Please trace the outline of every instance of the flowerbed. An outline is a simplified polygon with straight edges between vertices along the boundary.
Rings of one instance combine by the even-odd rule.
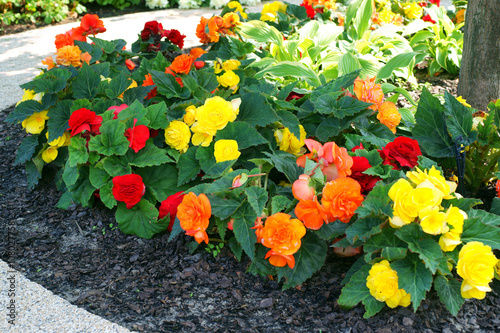
[[[75,202],[87,207],[98,201],[114,211],[118,227],[125,233],[147,238],[168,230],[172,239],[182,232],[194,237],[189,250],[194,251],[203,241],[215,251],[214,243],[227,244],[237,259],[246,254],[252,262],[247,271],[255,275],[278,277],[285,290],[303,283],[324,265],[329,245],[340,255],[361,255],[346,276],[339,305],[352,308],[362,301],[368,318],[385,307],[412,306],[415,311],[432,286],[451,313],[455,316],[466,298],[484,298],[492,279],[498,276],[499,262],[491,250],[500,248],[500,224],[498,198],[492,200],[490,212],[473,208],[482,201],[462,196],[477,193],[479,187],[495,178],[500,104],[492,101],[487,112],[476,112],[448,93],[443,101],[424,90],[417,106],[405,89],[382,81],[411,76],[415,61],[425,59],[425,52],[403,52],[423,30],[410,21],[402,32],[394,25],[382,24],[391,41],[402,49],[383,51],[376,44],[389,42],[374,26],[372,2],[363,0],[348,6],[343,27],[330,4],[306,3],[299,7],[278,2],[266,5],[261,13],[246,13],[236,2],[224,8],[221,15],[201,19],[196,31],[201,43],[209,45],[208,51],[198,47],[169,61],[167,57],[183,48],[184,35],[176,30],[164,30],[160,22],[148,22],[129,52],[123,40],[107,41],[94,36],[107,30],[96,15],[85,15],[80,26],[56,37],[57,61],[50,57],[42,61],[49,67],[31,82],[22,86],[26,95],[6,121],[21,123],[28,133],[17,154],[16,163],[25,163],[30,187],[36,186],[47,164],[58,169],[56,182],[63,195],[57,206],[64,208]],[[401,93],[416,106],[412,109],[398,109],[395,103]],[[370,51],[355,53],[366,40],[367,35],[373,43]]]

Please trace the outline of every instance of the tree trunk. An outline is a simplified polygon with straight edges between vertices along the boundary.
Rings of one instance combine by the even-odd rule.
[[[466,14],[465,25],[463,54],[459,76],[458,95],[463,96],[472,107],[481,110],[486,111],[486,107],[489,102],[500,98],[500,0],[469,0]]]

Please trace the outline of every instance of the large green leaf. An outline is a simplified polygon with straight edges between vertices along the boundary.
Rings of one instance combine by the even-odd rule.
[[[248,123],[250,126],[255,127],[259,126],[263,127],[279,120],[277,116],[271,106],[263,95],[258,93],[249,93],[241,95],[241,104],[239,108],[239,113],[236,120]]]
[[[289,61],[283,61],[279,63],[268,67],[255,74],[254,78],[260,79],[266,74],[272,75],[276,77],[281,77],[292,76],[296,78],[301,78],[305,80],[309,84],[316,87],[320,86],[321,82],[318,75],[315,71],[310,68],[299,62]]]
[[[69,160],[67,160],[64,169],[62,176],[67,188],[68,187],[74,184],[75,184],[79,177],[79,173],[78,166],[73,166],[72,168],[69,164]]]
[[[257,215],[252,207],[248,202],[244,202],[233,215],[234,220],[233,227],[233,231],[237,240],[245,252],[250,258],[253,262],[254,257],[256,238],[255,230],[251,229],[255,224],[255,220],[257,217]]]
[[[39,136],[37,135],[31,135],[33,136],[28,136],[24,138],[16,153],[16,157],[14,163],[17,164],[22,164],[29,160],[33,157],[33,153],[34,154],[38,144],[38,140]]]
[[[319,230],[315,231],[316,235],[322,239],[324,240],[331,241],[335,239],[335,238],[339,236],[344,235],[346,230],[349,225],[338,220],[335,221],[327,224],[323,224]]]
[[[389,78],[393,73],[395,69],[408,67],[412,61],[419,53],[415,52],[410,52],[406,53],[402,53],[395,56],[388,61],[378,72],[376,76],[378,80]]]
[[[79,168],[79,173],[80,175],[77,181],[72,185],[68,187],[69,192],[72,194],[73,198],[85,207],[89,205],[91,201],[93,194],[96,189],[90,182],[89,177],[89,167],[84,165]]]
[[[353,24],[359,38],[362,36],[371,23],[371,18],[373,11],[373,6],[371,0],[362,0],[357,11]]]
[[[99,92],[99,83],[101,82],[100,75],[93,70],[90,66],[84,63],[82,67],[79,71],[78,76],[74,80],[72,85],[73,91],[73,98],[76,99],[84,98],[91,99]]]
[[[248,199],[248,201],[254,210],[258,217],[262,214],[264,207],[265,207],[268,200],[268,194],[266,190],[264,189],[265,188],[252,186],[253,187],[249,187],[245,188],[245,193]]]
[[[50,70],[37,77],[33,80],[20,86],[24,89],[29,89],[35,91],[36,93],[43,92],[47,94],[56,93],[64,89],[67,85],[67,81],[72,76],[71,71],[65,68],[54,68]]]
[[[455,157],[454,147],[454,143],[451,137],[448,133],[448,129],[446,123],[446,116],[444,112],[444,108],[438,99],[431,94],[426,88],[424,88],[421,96],[415,117],[416,119],[416,124],[412,131],[414,139],[415,139],[419,142],[419,146],[427,152],[431,157]]]
[[[155,198],[160,202],[164,201],[169,196],[176,193],[186,188],[177,187],[176,167],[168,164],[162,164],[162,165],[143,168],[137,170],[137,174],[139,174],[142,178],[147,190],[152,192]]]
[[[271,208],[271,213],[273,214],[284,211],[285,210],[292,204],[292,201],[288,198],[284,196],[280,195],[272,197]]]
[[[433,277],[432,273],[427,269],[425,265],[419,257],[418,254],[409,253],[406,258],[391,263],[391,267],[397,272],[399,287],[405,290],[406,292],[411,294],[411,299],[415,313],[423,299],[425,299],[426,292],[429,291],[432,285]]]
[[[110,81],[108,88],[105,90],[106,96],[110,99],[114,99],[118,97],[120,95],[127,89],[130,84],[125,75],[126,74],[122,72]]]
[[[293,269],[291,269],[287,266],[283,267],[277,269],[278,273],[278,280],[285,276],[286,280],[281,290],[292,288],[304,282],[308,279],[315,273],[321,269],[325,262],[327,251],[327,247],[326,242],[321,240],[314,233],[309,233],[301,239],[301,245],[299,250],[294,255],[295,261],[295,265]]]
[[[71,107],[73,102],[69,100],[63,100],[56,104],[48,113],[49,117],[48,123],[49,135],[48,141],[50,142],[56,139],[62,135],[67,130],[69,126],[68,121],[71,115]]]
[[[44,107],[40,102],[33,100],[27,100],[19,103],[13,111],[6,117],[5,121],[10,123],[14,123],[25,120],[27,118],[32,115],[36,112],[40,112],[44,111]]]
[[[169,222],[167,219],[158,220],[159,213],[153,204],[143,198],[140,202],[130,209],[127,209],[125,204],[121,202],[118,204],[118,208],[116,212],[116,220],[121,231],[127,234],[136,235],[140,237],[148,239],[152,238],[154,234],[164,231],[168,228]]]
[[[69,154],[68,161],[70,166],[74,166],[88,162],[89,154],[86,146],[87,142],[84,138],[77,136],[71,137],[71,142],[68,148]]]
[[[186,88],[182,88],[172,75],[159,71],[152,70],[151,73],[153,80],[156,84],[158,93],[165,96],[167,98],[172,98],[176,97],[186,99],[191,95],[190,91]]]
[[[280,119],[280,121],[284,127],[288,128],[293,135],[297,138],[300,138],[300,125],[299,121],[295,115],[295,114],[289,111],[283,110],[277,110],[276,113]]]
[[[229,170],[236,161],[237,160],[232,160],[217,162],[214,155],[214,142],[208,147],[200,147],[197,149],[196,156],[200,163],[200,165],[205,174],[204,178],[217,178],[226,173],[230,171]]]
[[[365,264],[357,272],[353,274],[350,280],[343,288],[340,296],[336,302],[343,308],[349,309],[354,307],[360,302],[367,298],[373,298],[366,284],[370,269],[371,269],[371,265]],[[384,305],[386,303],[380,302]]]
[[[366,197],[363,201],[360,207],[356,210],[356,212],[360,218],[371,216],[388,216],[392,217],[392,201],[388,194],[392,184],[386,185],[381,182],[380,181]]]
[[[467,209],[468,214],[468,218],[479,218],[484,224],[496,227],[500,227],[500,216],[495,214],[478,209]],[[494,201],[498,201],[500,198],[494,198]],[[459,208],[463,210],[465,209],[461,208]]]
[[[341,56],[339,61],[338,63],[339,75],[344,75],[350,73],[354,71],[362,68],[360,63],[358,59],[350,52],[346,52],[345,54]]]
[[[398,229],[390,228],[385,228],[379,233],[372,236],[363,246],[364,252],[374,252],[380,249],[392,247],[390,248],[403,248],[407,246],[406,243],[397,237],[396,237],[395,233]]]
[[[37,185],[39,180],[42,177],[40,168],[38,167],[37,163],[34,162],[35,159],[31,160],[27,160],[25,165],[27,178],[28,185],[28,189],[32,189]]]
[[[222,220],[224,220],[228,218],[240,207],[242,203],[233,199],[225,199],[221,198],[211,195],[208,196],[210,202],[212,211],[212,215],[216,216]]]
[[[264,152],[272,161],[276,169],[284,174],[291,183],[298,179],[301,173],[301,168],[297,166],[296,161],[296,157],[288,153],[281,151],[275,151],[274,154],[269,154],[271,153]]]
[[[123,155],[128,151],[129,142],[124,135],[125,131],[125,124],[121,122],[117,121],[106,121],[100,128],[101,134],[94,137],[89,141],[89,151],[95,151],[103,155],[109,156],[114,155]]]
[[[371,236],[380,232],[381,228],[380,226],[383,221],[378,218],[365,218],[361,219],[357,219],[346,231],[346,238],[352,245],[358,240],[366,241]]]
[[[437,275],[434,281],[434,287],[440,299],[453,316],[457,316],[457,315],[465,300],[461,295],[461,283],[452,277],[449,281],[445,276]]]
[[[96,165],[90,165],[89,168],[89,179],[91,183],[95,188],[99,189],[105,185],[108,181],[110,177],[109,175],[103,168]]]
[[[448,130],[453,140],[457,140],[460,136],[464,146],[468,146],[476,140],[478,135],[477,131],[472,131],[472,115],[471,111],[456,99],[456,98],[446,91],[445,94],[445,114],[447,115],[446,122]]]
[[[160,165],[165,163],[174,162],[166,153],[166,149],[161,149],[154,145],[153,140],[148,140],[145,147],[140,150],[136,153],[132,150],[128,150],[124,157],[128,162],[131,166],[142,167]]]
[[[275,28],[267,24],[266,22],[258,20],[253,20],[244,23],[240,25],[240,35],[248,39],[252,39],[258,42],[262,42],[266,43],[271,42],[277,45],[281,45],[283,41],[283,35]]]
[[[103,159],[103,166],[105,171],[112,177],[129,174],[132,173],[132,170],[126,159],[118,156],[111,156]]]
[[[188,149],[186,153],[181,154],[179,158],[178,164],[178,175],[177,186],[180,186],[192,180],[199,174],[201,169],[198,160],[196,159],[196,155],[197,147],[193,147]]]
[[[485,224],[481,222],[481,219],[476,217],[477,218],[469,218],[464,221],[463,231],[461,237],[463,243],[466,243],[474,241],[482,242],[483,244],[491,246],[494,249],[500,249],[500,228]]]
[[[217,131],[216,136],[216,140],[226,139],[227,140],[235,140],[238,144],[238,148],[240,151],[249,147],[268,143],[268,141],[253,127],[248,124],[248,123],[236,121],[237,122],[228,123],[224,129]]]
[[[414,223],[403,226],[395,233],[397,237],[406,242],[410,251],[419,254],[420,259],[424,262],[426,267],[434,274],[443,258],[443,253],[438,243],[434,240],[430,238],[421,239],[426,236],[419,225]]]
[[[169,123],[166,116],[167,110],[166,104],[163,100],[162,102],[147,107],[146,112],[146,117],[149,121],[148,127],[154,129],[164,129],[168,127]]]

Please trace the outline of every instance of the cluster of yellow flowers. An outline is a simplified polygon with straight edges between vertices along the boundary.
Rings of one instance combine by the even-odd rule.
[[[242,100],[238,98],[228,102],[219,96],[215,96],[206,100],[203,105],[197,108],[192,105],[186,108],[186,112],[182,121],[178,120],[171,121],[169,125],[165,130],[165,142],[173,148],[182,153],[187,151],[190,141],[193,145],[206,147],[210,145],[217,131],[225,128],[228,123],[234,121],[239,111],[239,106]],[[237,159],[240,154],[236,140],[220,140],[215,143],[215,153],[216,161],[220,162],[228,160]]]
[[[235,9],[234,11],[235,13],[239,13],[243,19],[247,19],[248,16],[244,11],[241,5],[238,1],[231,1],[226,5],[228,8]]]
[[[46,110],[39,112],[35,112],[29,117],[22,121],[22,126],[26,131],[27,133],[34,134],[40,134],[45,127],[45,123],[49,118],[47,115],[48,111]],[[34,100],[40,102],[44,94],[45,93],[36,93],[32,90],[25,90],[22,99],[16,104],[18,104],[24,101],[30,100]]]
[[[457,272],[463,279],[461,287],[461,295],[465,298],[472,298],[483,299],[488,291],[491,291],[489,284],[493,279],[496,266],[498,265],[499,261],[494,255],[490,246],[485,245],[480,242],[473,241],[464,245],[459,253],[459,259],[457,265]]]
[[[416,2],[407,2],[402,5],[402,8],[406,17],[409,19],[417,19],[422,17],[423,13],[423,8]]]
[[[53,161],[57,158],[58,154],[58,148],[66,146],[69,146],[71,142],[70,140],[71,136],[69,131],[65,131],[62,136],[48,143],[48,147],[43,151],[42,155],[42,159],[47,163],[49,163]],[[47,140],[49,136],[49,135],[48,131],[46,134]]]
[[[404,289],[400,289],[398,285],[398,279],[397,272],[391,268],[389,263],[386,259],[373,265],[369,272],[367,279],[366,285],[369,289],[371,295],[377,300],[381,302],[386,302],[387,306],[394,308],[398,306],[407,307],[411,301],[411,294],[407,293]]]
[[[285,13],[286,11],[287,5],[284,3],[280,1],[276,1],[272,3],[265,4],[261,12],[261,18],[259,18],[263,21],[275,21],[277,18],[277,13],[280,12]]]
[[[240,80],[239,76],[233,72],[242,64],[238,60],[234,59],[230,59],[223,62],[216,61],[214,65],[214,73],[219,74],[223,71],[225,73],[217,77],[218,82],[221,86],[226,87],[232,90],[234,94],[237,91]]]
[[[276,130],[274,134],[277,142],[279,146],[280,150],[288,152],[298,157],[301,153],[301,148],[305,145],[306,134],[305,130],[302,125],[299,125],[300,129],[300,140],[293,134],[292,134],[288,128],[280,129]]]
[[[418,219],[423,231],[429,234],[436,235],[442,235],[439,242],[443,251],[452,251],[457,245],[461,243],[460,237],[463,229],[463,221],[467,218],[467,214],[456,207],[450,206],[445,212],[441,206],[442,199],[450,199],[454,198],[453,194],[456,188],[456,183],[446,181],[439,171],[434,166],[429,170],[423,171],[417,168],[416,171],[410,172],[406,174],[412,183],[405,179],[398,180],[391,188],[389,192],[389,197],[394,201],[393,208],[393,216],[390,220],[391,227],[398,228],[411,223]]]

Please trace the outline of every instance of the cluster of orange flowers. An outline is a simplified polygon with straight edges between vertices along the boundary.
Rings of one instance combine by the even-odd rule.
[[[215,15],[208,19],[202,16],[196,30],[196,35],[200,40],[200,42],[204,44],[214,42],[218,42],[221,36],[230,35],[235,37],[234,28],[240,23],[240,19],[239,15],[234,12],[229,12],[222,17]]]
[[[370,103],[374,103],[368,108],[378,112],[377,119],[394,133],[396,132],[396,126],[398,126],[401,120],[401,116],[395,104],[389,101],[383,102],[384,94],[380,84],[375,83],[376,77],[370,78],[368,77],[364,80],[358,77],[354,83],[354,93],[359,100]]]
[[[41,62],[46,65],[47,65],[49,70],[57,66],[57,65],[78,67],[82,66],[82,62],[90,63],[91,57],[88,52],[82,53],[79,47],[75,46],[74,41],[86,42],[86,36],[91,35],[96,36],[94,35],[107,31],[102,22],[97,15],[90,14],[86,14],[82,19],[79,27],[73,28],[63,34],[56,35],[55,40],[55,45],[57,50],[56,57],[56,62],[55,64],[52,57],[48,57]]]

